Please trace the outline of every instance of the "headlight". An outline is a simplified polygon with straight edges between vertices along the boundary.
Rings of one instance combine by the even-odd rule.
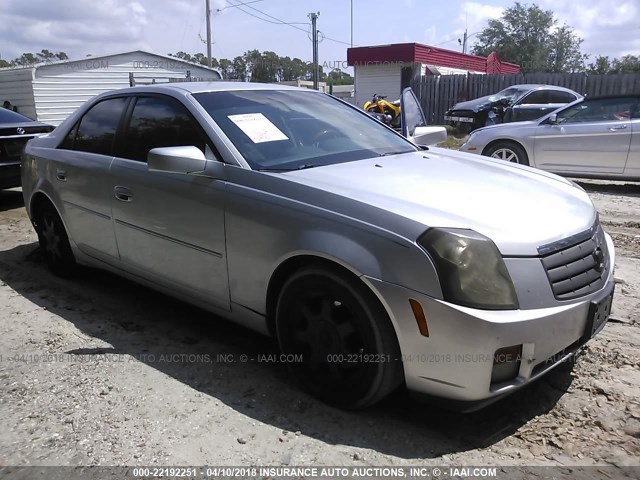
[[[483,309],[498,310],[518,308],[518,302],[513,285],[503,260],[495,244],[488,238],[472,230],[433,228],[421,235],[417,242],[431,255],[436,267],[445,300],[456,304]]]

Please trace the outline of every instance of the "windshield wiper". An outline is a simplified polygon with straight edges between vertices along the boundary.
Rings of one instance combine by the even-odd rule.
[[[404,150],[406,151],[395,151],[383,153],[379,154],[380,157],[396,155],[413,152],[409,150]]]
[[[313,164],[304,164],[294,168],[263,168],[258,170],[259,171],[270,172],[285,172],[290,171],[301,170],[318,167],[323,165]]]

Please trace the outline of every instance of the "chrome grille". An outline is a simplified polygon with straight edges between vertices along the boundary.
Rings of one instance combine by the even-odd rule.
[[[603,287],[607,277],[609,257],[603,229],[597,221],[592,228],[570,239],[557,242],[539,248],[542,263],[547,273],[555,298],[559,300],[568,300],[587,295],[598,290]]]

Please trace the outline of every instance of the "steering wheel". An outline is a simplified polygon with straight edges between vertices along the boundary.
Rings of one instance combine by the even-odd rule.
[[[321,145],[323,142],[331,139],[336,138],[341,136],[340,132],[336,128],[329,127],[320,131],[314,136],[312,140],[312,144],[317,148],[322,148]]]

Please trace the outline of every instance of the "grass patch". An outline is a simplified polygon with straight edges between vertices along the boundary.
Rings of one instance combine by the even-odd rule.
[[[445,141],[436,145],[439,147],[451,149],[458,149],[464,144],[468,137],[469,136],[465,136],[461,138],[451,135],[450,133]]]

